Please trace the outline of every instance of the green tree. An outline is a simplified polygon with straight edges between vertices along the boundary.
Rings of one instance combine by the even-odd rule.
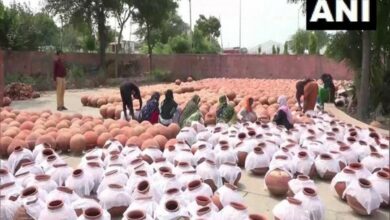
[[[299,30],[292,36],[291,41],[291,50],[296,54],[304,54],[306,49],[308,49],[309,35],[311,34],[308,32],[303,30]]]
[[[196,22],[195,28],[198,28],[203,34],[209,38],[213,37],[214,38],[218,38],[220,35],[220,31],[221,25],[219,19],[213,16],[211,16],[208,18],[207,19],[204,15],[200,15],[198,20]]]
[[[217,40],[213,38],[207,39],[203,33],[197,28],[195,28],[194,31],[192,38],[193,50],[194,53],[202,54],[203,53],[218,53],[221,49]]]
[[[135,9],[133,12],[133,17],[135,21],[137,21],[140,26],[146,29],[145,39],[147,43],[148,48],[149,60],[149,71],[152,71],[153,67],[152,62],[152,58],[153,48],[156,42],[152,37],[152,31],[157,30],[163,22],[164,20],[168,18],[171,13],[177,8],[177,3],[173,0],[161,0],[157,1],[153,0],[134,0],[133,4]]]
[[[288,49],[288,44],[287,40],[284,44],[284,49],[283,54],[288,55],[289,54]]]
[[[170,49],[171,47],[173,53],[190,53],[191,51],[191,42],[189,38],[185,35],[181,35],[183,36],[176,36],[172,38],[171,37],[169,41]]]
[[[272,45],[272,54],[276,54],[276,50],[275,45]]]
[[[107,36],[108,34],[106,23],[107,18],[113,10],[117,9],[120,5],[119,0],[79,0],[75,1],[63,0],[46,0],[47,4],[46,7],[52,14],[61,16],[68,22],[76,24],[80,22],[84,22],[92,26],[92,22],[96,24],[97,28],[99,44],[100,67],[104,69],[105,67],[105,53],[108,42]]]
[[[83,49],[88,52],[93,51],[97,50],[96,49],[96,40],[93,34],[91,34],[86,36],[85,35],[83,45]]]
[[[259,46],[258,49],[258,54],[261,54],[262,50],[261,46]]]
[[[276,49],[276,54],[280,54],[280,46],[277,46]]]
[[[115,54],[115,77],[118,77],[118,54],[120,49],[122,37],[122,33],[125,25],[128,20],[130,19],[132,10],[133,10],[133,0],[119,0],[119,5],[113,12],[114,16],[116,19],[118,23],[119,27],[119,32],[116,45]]]
[[[309,48],[309,54],[318,54],[319,52],[317,41],[317,37],[315,33],[311,33],[309,36],[309,43],[308,48],[309,46],[308,50]]]

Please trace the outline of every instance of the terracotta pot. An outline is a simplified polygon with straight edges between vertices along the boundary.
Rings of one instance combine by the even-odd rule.
[[[3,137],[1,137],[0,142],[0,156],[7,156],[8,154],[8,152],[7,151],[9,146],[13,140],[11,137],[5,136]]]
[[[153,139],[157,142],[161,150],[163,151],[165,145],[168,141],[166,137],[162,135],[156,135]]]
[[[146,140],[142,143],[141,148],[142,150],[148,148],[153,147],[157,147],[159,146],[158,142],[153,139],[148,139]]]
[[[54,149],[56,145],[55,137],[54,139],[52,136],[48,135],[43,135],[39,137],[36,141],[35,145],[44,144],[42,143],[47,143],[53,147]]]
[[[63,152],[67,152],[70,148],[70,140],[72,136],[70,132],[59,132],[59,133],[56,139],[56,149],[63,151]]]
[[[180,127],[179,125],[175,123],[171,123],[168,127],[170,133],[170,137],[168,138],[175,138],[180,131]]]
[[[7,152],[9,156],[15,149],[16,148],[20,147],[23,148],[28,148],[28,146],[26,142],[18,139],[13,139],[9,146],[8,145]]]
[[[181,84],[181,80],[180,79],[176,79],[175,82],[176,85],[180,85]]]
[[[77,135],[72,136],[70,140],[70,150],[75,154],[80,154],[85,150],[86,146],[86,141],[84,136],[80,134],[75,134]]]
[[[267,220],[267,217],[264,216],[259,214],[250,214],[248,218],[250,220]]]
[[[129,212],[126,215],[126,219],[129,220],[142,220],[146,219],[146,215],[144,211],[140,210],[133,210]]]
[[[31,133],[27,136],[25,140],[28,145],[29,149],[31,149],[32,150],[35,146],[36,141],[39,137],[40,135],[37,133],[33,132]]]
[[[92,148],[96,147],[97,143],[98,135],[97,136],[96,132],[92,131],[88,131],[84,133],[84,137],[86,142],[86,150],[92,149]]]
[[[348,194],[347,193],[346,197],[348,205],[357,213],[364,216],[370,215],[367,210],[363,206],[355,197]],[[372,185],[370,181],[366,179],[361,179],[363,178],[359,179],[359,184],[361,188],[363,188],[368,189],[372,187]],[[372,210],[373,213],[376,210]]]
[[[344,192],[346,188],[347,187],[346,182],[342,181],[337,183],[336,183],[334,187],[336,192],[338,196],[341,200],[345,200],[346,199],[342,197]],[[351,169],[347,168],[345,168],[341,171],[349,174],[355,174],[355,171]]]
[[[88,100],[88,96],[82,96],[81,98],[81,102],[83,106],[88,106],[88,102],[89,104]]]
[[[105,144],[107,141],[108,140],[112,138],[111,134],[109,133],[104,132],[103,134],[102,132],[101,136],[100,134],[97,140],[97,146],[100,146],[98,147],[103,148]]]
[[[271,171],[266,175],[265,179],[265,183],[270,193],[276,196],[285,196],[288,191],[288,183],[291,179],[290,175],[285,171],[278,169],[276,169]]]
[[[177,212],[179,209],[180,208],[178,202],[174,200],[170,200],[165,203],[165,207],[166,211],[171,212]]]
[[[126,145],[129,146],[134,146],[141,147],[142,143],[142,141],[139,137],[135,136],[134,136],[132,137],[131,137],[127,140]]]

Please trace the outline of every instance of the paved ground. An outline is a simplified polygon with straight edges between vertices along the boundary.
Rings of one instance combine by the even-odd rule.
[[[276,198],[270,195],[265,188],[263,177],[257,177],[248,175],[243,169],[240,190],[243,195],[250,212],[253,213],[260,213],[268,216],[272,220],[272,208],[283,198]],[[390,219],[390,209],[386,210],[382,209],[378,211],[370,217],[361,217],[353,213],[347,204],[341,201],[331,192],[329,183],[317,179],[315,181],[318,188],[320,198],[325,205],[326,209],[326,219],[339,220],[365,219],[386,220]],[[86,115],[99,116],[99,112],[97,108],[84,107],[81,105],[80,98],[82,95],[96,92],[92,90],[72,90],[66,92],[65,103],[70,110],[68,112],[73,113],[77,112]],[[56,109],[55,98],[55,93],[51,92],[42,94],[41,98],[33,100],[13,102],[12,105],[15,109],[24,110],[37,110],[50,109],[54,111]],[[76,167],[80,160],[79,157],[64,155],[65,160],[72,166]],[[99,91],[104,91],[104,89],[98,89]]]

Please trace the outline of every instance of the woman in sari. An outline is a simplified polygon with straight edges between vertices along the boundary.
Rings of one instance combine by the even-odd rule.
[[[274,122],[278,125],[283,125],[287,129],[291,129],[293,126],[293,118],[290,110],[287,104],[287,100],[286,96],[280,96],[278,99],[279,108],[273,119]]]
[[[173,119],[176,118],[175,115],[178,115],[177,104],[174,100],[173,94],[172,90],[167,90],[165,94],[165,99],[161,104],[160,111],[160,115],[159,119],[160,123],[167,126],[168,125],[171,123],[176,123],[178,122]]]
[[[319,88],[318,101],[321,107],[325,106],[324,105],[324,103],[334,103],[335,97],[335,88],[332,77],[330,74],[322,74],[321,79],[322,83],[323,81],[323,86]]]
[[[253,98],[249,97],[247,97],[246,99],[245,97],[244,105],[243,109],[241,109],[237,116],[240,121],[243,122],[254,122],[257,120],[257,116],[255,112],[253,111],[252,106],[254,101]]]
[[[227,100],[228,100],[226,96],[221,96],[219,99],[219,105],[216,114],[217,119],[217,123],[223,123],[232,124],[236,122],[236,116],[234,108],[230,105],[228,104]]]
[[[152,123],[153,124],[158,123],[159,113],[159,101],[160,95],[158,92],[154,92],[150,99],[148,100],[146,104],[141,110],[140,117],[140,121],[142,121],[146,120]]]
[[[189,126],[191,125],[191,122],[196,121],[201,121],[202,117],[202,114],[199,109],[200,98],[198,95],[194,95],[190,101],[188,102],[183,110],[179,120],[180,127]]]

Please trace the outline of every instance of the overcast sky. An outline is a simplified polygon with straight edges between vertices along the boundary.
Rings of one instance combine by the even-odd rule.
[[[282,43],[290,38],[293,33],[297,30],[299,21],[299,28],[305,28],[305,18],[300,11],[300,5],[296,4],[287,4],[287,0],[241,0],[242,4],[242,47],[250,48],[262,43],[270,40]],[[222,42],[224,47],[233,47],[239,45],[239,8],[240,0],[192,0],[192,20],[193,26],[201,13],[207,16],[214,16],[221,19],[221,28]],[[189,23],[189,0],[180,0],[179,3],[178,13],[185,22]],[[26,2],[35,11],[39,11],[44,4],[44,0],[2,0],[7,5],[13,2]],[[124,31],[124,39],[129,39],[130,33],[130,25],[129,23]],[[110,25],[116,27],[115,19],[109,19]],[[137,28],[133,24],[132,28],[133,32]]]

